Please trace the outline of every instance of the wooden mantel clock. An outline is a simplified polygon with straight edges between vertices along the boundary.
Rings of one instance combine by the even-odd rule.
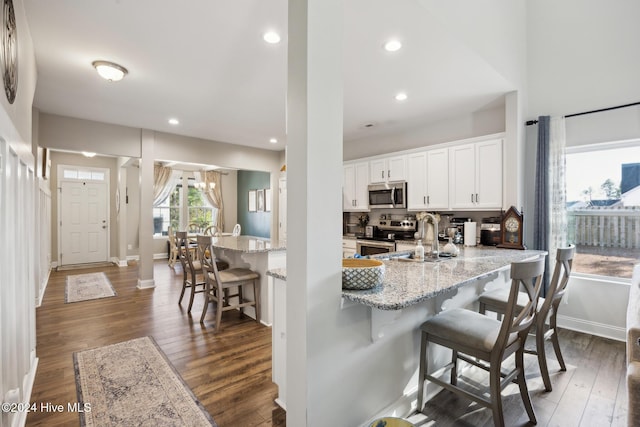
[[[519,249],[522,250],[526,249],[523,243],[523,216],[513,205],[502,217],[500,233],[501,231],[501,243],[497,246],[501,248]]]

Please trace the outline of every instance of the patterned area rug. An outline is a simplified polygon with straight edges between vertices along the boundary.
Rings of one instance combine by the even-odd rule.
[[[116,293],[111,283],[103,272],[93,273],[66,276],[67,280],[65,292],[65,303],[70,303],[100,298],[113,297]]]
[[[179,376],[162,351],[151,337],[144,337],[90,350],[74,353],[74,363],[79,406],[90,404],[90,411],[80,412],[81,426],[217,426],[215,422]]]

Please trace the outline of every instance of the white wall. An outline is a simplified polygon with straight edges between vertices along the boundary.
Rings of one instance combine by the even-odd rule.
[[[2,238],[0,242],[0,338],[0,398],[4,403],[8,392],[13,391],[18,402],[29,402],[37,364],[36,352],[35,307],[41,274],[40,265],[40,237],[36,236],[37,222],[40,218],[39,187],[33,153],[38,151],[32,145],[32,104],[36,81],[36,67],[32,43],[24,13],[22,0],[14,0],[17,31],[18,85],[16,98],[13,104],[9,104],[3,90],[0,96],[0,234]],[[26,412],[15,414],[0,411],[0,427],[25,424]]]
[[[566,115],[640,101],[640,86],[637,79],[640,74],[640,50],[637,45],[640,38],[640,27],[637,22],[640,15],[640,3],[636,0],[617,0],[613,2],[598,0],[539,0],[527,2],[527,13],[529,92],[528,118],[534,118],[540,115]]]

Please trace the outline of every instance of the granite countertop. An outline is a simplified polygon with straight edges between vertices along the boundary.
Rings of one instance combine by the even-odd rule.
[[[237,237],[231,236],[226,236],[214,237],[212,240],[212,245],[216,248],[247,253],[258,253],[274,251],[282,251],[286,250],[286,242],[276,240],[267,238],[263,238],[252,236],[242,235]]]
[[[509,268],[511,263],[531,259],[547,252],[535,250],[515,250],[478,246],[462,248],[459,256],[447,259],[442,259],[438,262],[427,261],[423,262],[403,261],[399,257],[408,257],[413,251],[394,252],[370,257],[380,259],[385,263],[385,274],[383,284],[368,290],[343,290],[342,295],[345,299],[383,310],[398,310],[415,304],[486,277]],[[267,271],[267,275],[284,280],[288,277],[286,268],[279,268]]]
[[[287,269],[285,268],[277,268],[275,269],[267,270],[266,275],[273,277],[277,279],[285,280],[286,282],[287,274]]]
[[[406,255],[410,252],[385,254],[376,258],[382,259],[385,264],[385,272],[383,284],[368,290],[343,290],[342,294],[345,299],[360,303],[383,310],[396,310],[404,308],[488,276],[498,271],[509,268],[512,262],[521,261],[534,258],[546,252],[534,250],[513,250],[479,246],[462,248],[459,256],[448,259],[442,259],[438,262],[427,261],[422,262],[403,261],[393,255]]]

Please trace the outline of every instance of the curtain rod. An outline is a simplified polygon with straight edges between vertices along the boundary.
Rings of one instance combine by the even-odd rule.
[[[618,109],[633,106],[640,105],[640,102],[633,103],[622,105],[611,107],[588,111],[566,115],[563,117],[566,118],[578,116],[601,112]],[[539,120],[531,120],[526,122],[526,126],[537,124]]]

